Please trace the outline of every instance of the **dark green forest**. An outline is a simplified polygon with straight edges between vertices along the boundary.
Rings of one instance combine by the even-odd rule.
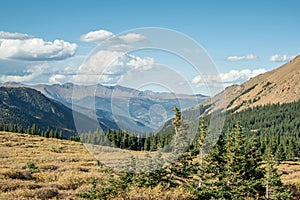
[[[56,129],[54,130],[49,127],[47,129],[43,130],[39,128],[36,124],[34,124],[30,127],[24,128],[20,125],[9,123],[11,124],[6,124],[5,122],[1,121],[0,122],[0,131],[3,131],[17,133],[25,133],[31,135],[35,135],[44,137],[48,138],[52,138],[63,139],[63,132]],[[68,139],[72,140],[79,141],[77,136],[72,136]]]
[[[236,113],[228,112],[225,122],[223,130],[225,132],[232,129],[232,128],[236,122],[239,122],[249,137],[255,136],[258,140],[258,147],[262,155],[266,157],[267,153],[267,149],[270,149],[270,153],[274,155],[277,160],[299,160],[300,154],[300,101],[291,103],[279,104],[268,105],[251,108]]]
[[[270,149],[270,153],[275,156],[276,160],[298,160],[300,156],[300,105],[300,101],[292,103],[265,105],[247,109],[239,112],[228,111],[226,117],[222,133],[226,133],[232,131],[237,121],[243,128],[247,137],[251,138],[253,137],[257,139],[257,147],[259,151],[265,158],[267,155],[267,150]],[[151,133],[147,134],[129,133],[128,131],[116,130],[118,131],[110,130],[104,132],[96,131],[80,135],[82,141],[87,143],[98,144],[133,150],[144,151],[155,151],[164,148],[164,151],[168,151],[167,147],[170,143],[175,135],[175,131],[173,127],[168,127],[156,134]],[[210,125],[209,124],[210,115],[200,119],[199,121],[199,128],[191,145],[191,149],[196,148],[200,135],[201,127]]]

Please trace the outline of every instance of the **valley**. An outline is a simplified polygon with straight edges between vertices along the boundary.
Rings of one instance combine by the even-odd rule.
[[[257,76],[240,85],[233,85],[216,95],[209,98],[202,95],[190,95],[141,91],[119,86],[105,86],[101,85],[83,86],[68,83],[61,85],[27,85],[16,83],[2,83],[0,89],[1,105],[1,120],[0,145],[0,198],[5,199],[157,199],[181,199],[230,198],[234,196],[244,199],[264,198],[270,195],[276,199],[299,199],[300,194],[300,154],[299,87],[297,81],[300,56],[277,69]],[[222,127],[216,126],[213,117],[221,117]],[[282,72],[286,75],[278,77]]]

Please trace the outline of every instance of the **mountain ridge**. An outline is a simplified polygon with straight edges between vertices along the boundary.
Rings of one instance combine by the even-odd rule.
[[[46,97],[39,92],[33,89],[21,87],[16,88],[14,87],[11,88],[7,87],[0,87],[0,96],[1,100],[0,105],[0,117],[3,122],[7,124],[11,123],[20,125],[25,128],[28,128],[35,124],[43,130],[47,129],[48,127],[54,130],[56,129],[64,131],[69,136],[76,134],[76,128],[74,124],[70,119],[72,118],[72,111],[61,103],[57,102]]]
[[[168,93],[164,92],[141,91],[131,88],[124,87],[119,85],[113,86],[105,86],[100,84],[94,85],[78,85],[71,83],[48,85],[44,84],[34,85],[26,85],[14,82],[8,82],[0,84],[5,87],[28,87],[39,91],[46,96],[62,103],[71,109],[75,110],[80,113],[88,116],[89,118],[98,120],[100,124],[104,130],[111,126],[114,129],[126,129],[132,131],[148,132],[155,131],[166,120],[173,116],[173,110],[174,104],[183,109],[195,106],[207,97],[201,94],[193,95]]]
[[[205,100],[202,104],[206,106],[210,104],[209,113],[224,108],[225,104],[226,110],[230,110],[239,111],[261,105],[281,103],[287,103],[300,100],[300,86],[299,82],[300,78],[300,54],[294,58],[294,59],[283,65],[277,68],[252,78],[245,82],[239,85],[232,85],[226,88],[221,92],[214,96]]]

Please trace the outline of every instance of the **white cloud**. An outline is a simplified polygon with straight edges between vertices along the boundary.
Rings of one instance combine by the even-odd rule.
[[[253,77],[266,72],[266,70],[262,68],[258,69],[252,70],[247,69],[241,70],[240,71],[236,70],[230,70],[229,72],[225,73],[221,73],[218,75],[208,75],[202,76],[200,75],[196,76],[192,79],[192,83],[195,84],[201,84],[199,85],[208,84],[223,84],[227,86],[233,84],[239,84],[244,82],[248,80]]]
[[[39,64],[41,65],[36,65],[27,67],[27,70],[25,71],[25,75],[4,75],[1,77],[1,81],[4,82],[19,82],[30,83],[36,79],[37,78],[44,74],[49,68],[50,67],[46,64]]]
[[[291,56],[284,54],[283,55],[279,54],[276,54],[272,56],[268,59],[272,62],[287,62],[293,59],[295,56]]]
[[[63,74],[68,75],[72,75],[77,74],[78,69],[77,68],[68,66],[69,67],[64,68],[62,72]]]
[[[32,61],[39,60],[37,61],[54,60],[60,60],[65,59],[74,55],[77,48],[77,44],[73,43],[66,42],[62,40],[54,40],[53,42],[45,41],[40,38],[34,38],[26,34],[16,33],[10,33],[1,31],[0,34],[0,58],[4,59],[27,60]]]
[[[261,69],[252,70],[246,69],[238,71],[239,70],[231,70],[227,73],[220,73],[220,78],[221,78],[223,82],[228,83],[241,83],[248,80],[250,78],[254,77],[258,75],[266,72],[266,70],[261,68]]]
[[[227,57],[227,59],[225,60],[232,61],[237,61],[248,60],[252,60],[257,58],[257,56],[252,54],[247,54],[249,55],[241,56],[231,56]]]
[[[151,68],[155,61],[154,58],[148,57],[143,58],[135,56],[132,56],[131,54],[130,58],[131,58],[126,64],[127,66],[131,66],[137,69],[143,70],[147,70]]]
[[[137,33],[128,33],[124,35],[115,35],[111,32],[106,30],[100,29],[102,30],[92,31],[85,34],[81,35],[80,40],[86,42],[100,42],[105,40],[106,39],[111,38],[105,43],[110,46],[111,46],[111,50],[113,48],[122,48],[117,50],[132,48],[126,44],[128,44],[137,42],[142,41],[146,39],[145,36],[142,35]]]
[[[141,70],[139,71],[144,71],[148,70],[152,68],[154,63],[154,59],[149,57],[143,58],[133,55],[129,55],[124,52],[116,51],[103,50],[99,51],[93,55],[83,64],[79,68],[77,76],[74,80],[79,83],[95,83],[99,82],[103,83],[112,84],[116,83],[121,77],[130,71],[134,69]]]
[[[49,79],[49,83],[54,84],[58,83],[62,83],[65,82],[67,77],[65,75],[61,74],[56,74],[52,75]]]
[[[103,50],[97,52],[87,59],[87,61],[81,65],[79,69],[79,73],[85,73],[92,74],[96,73],[98,74],[102,72],[106,69],[112,67],[122,65],[124,64],[123,61],[125,54],[124,52],[116,51]],[[110,73],[106,71],[105,73]]]
[[[114,51],[102,50],[104,51],[99,51],[94,54],[86,60],[86,62],[81,65],[78,70],[78,74],[75,77],[75,82],[80,83],[89,83],[87,84],[93,83],[97,83],[98,81],[103,82],[109,82],[113,81],[113,77],[117,77],[117,74],[124,73],[124,72],[120,72],[122,69],[122,67],[119,67],[124,65],[123,61],[125,53],[124,52]],[[124,67],[123,70],[124,71]]]
[[[127,33],[129,34],[118,36],[118,38],[119,38],[126,43],[133,43],[145,40],[146,39],[145,36],[141,35],[142,34],[132,33]]]
[[[33,37],[27,34],[17,33],[18,32],[13,33],[2,31],[0,31],[0,42],[2,38],[3,39],[18,39],[22,40],[31,38]]]
[[[112,36],[113,34],[113,33],[106,30],[100,29],[102,30],[93,31],[86,33],[88,34],[83,34],[80,38],[81,41],[88,42],[98,42],[106,39]]]
[[[192,80],[192,83],[195,84],[199,84],[199,83],[204,81],[204,77],[200,75],[195,76]]]

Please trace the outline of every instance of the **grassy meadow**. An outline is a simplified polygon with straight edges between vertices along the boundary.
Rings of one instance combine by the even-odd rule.
[[[0,199],[80,199],[76,194],[90,190],[92,186],[91,182],[91,178],[100,179],[105,179],[108,175],[99,169],[96,158],[87,150],[83,144],[76,142],[27,135],[4,132],[0,132]],[[189,195],[182,190],[166,190],[160,187],[150,188],[135,188],[123,197],[119,197],[119,199],[189,199]],[[281,178],[284,184],[295,185],[291,188],[295,192],[299,191],[300,185],[300,162],[284,162],[278,166],[278,171],[282,174]],[[108,159],[114,159],[120,157],[127,156],[128,152],[121,150],[120,151],[108,149],[104,156]],[[112,152],[113,157],[108,152]]]

